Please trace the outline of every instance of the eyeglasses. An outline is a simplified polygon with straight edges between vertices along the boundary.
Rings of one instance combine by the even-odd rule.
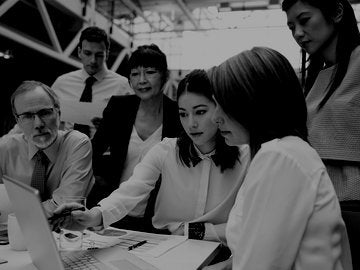
[[[19,122],[26,124],[31,122],[34,121],[35,117],[36,114],[40,119],[45,121],[51,119],[49,118],[53,117],[55,110],[55,108],[45,108],[35,112],[27,112],[17,115],[15,115],[17,118]]]

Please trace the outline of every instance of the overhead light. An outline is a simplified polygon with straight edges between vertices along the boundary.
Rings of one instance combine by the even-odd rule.
[[[269,4],[269,0],[262,0],[258,1],[254,1],[236,2],[230,2],[232,3],[227,2],[223,2],[219,4],[218,11],[221,12],[226,12],[235,11],[248,10],[267,9]]]
[[[218,12],[228,12],[232,11],[229,3],[227,2],[221,2],[218,8]]]
[[[9,50],[5,50],[7,51],[0,51],[0,58],[3,58],[7,60],[14,57],[13,56],[13,55],[11,51]]]

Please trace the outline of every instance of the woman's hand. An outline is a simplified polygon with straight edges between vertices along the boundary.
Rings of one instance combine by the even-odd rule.
[[[184,224],[181,224],[176,230],[172,232],[173,235],[177,235],[182,236],[184,235]]]
[[[52,230],[57,231],[61,228],[65,228],[75,230],[81,230],[89,227],[93,227],[98,226],[102,224],[102,216],[101,211],[97,208],[93,208],[89,210],[85,208],[81,205],[77,203],[67,203],[61,205],[54,211],[53,216],[49,218],[50,224]],[[63,214],[71,210],[71,213],[67,215]],[[74,209],[78,209],[83,207],[83,210],[72,210]]]
[[[98,129],[102,120],[103,119],[99,117],[95,117],[91,119],[91,121],[94,126],[96,130]]]

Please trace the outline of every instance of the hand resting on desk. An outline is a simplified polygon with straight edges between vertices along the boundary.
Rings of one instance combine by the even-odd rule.
[[[53,215],[59,215],[60,217],[50,221],[50,225],[53,231],[57,231],[61,228],[64,228],[74,230],[79,230],[84,229],[90,227],[94,227],[102,225],[102,217],[101,212],[98,208],[86,209],[83,211],[76,210],[71,212],[71,215],[61,216],[61,214],[69,210],[76,209],[83,206],[77,203],[66,203],[61,205],[54,211]]]

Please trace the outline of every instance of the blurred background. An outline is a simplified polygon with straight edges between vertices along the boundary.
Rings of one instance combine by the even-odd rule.
[[[281,10],[281,0],[131,0],[0,0],[0,74],[1,78],[0,95],[0,136],[6,133],[15,124],[11,114],[9,96],[23,80],[39,80],[49,85],[61,74],[77,69],[82,66],[77,57],[77,44],[81,30],[91,25],[96,25],[106,30],[111,36],[110,56],[107,63],[109,68],[123,75],[129,55],[138,45],[155,43],[166,53],[171,74],[166,90],[170,97],[174,97],[178,81],[193,68],[208,68],[243,50],[256,46],[269,46],[283,53],[290,61],[297,71],[300,66],[300,51],[286,26],[286,16]],[[360,0],[353,0],[352,2],[357,18],[360,18]]]

